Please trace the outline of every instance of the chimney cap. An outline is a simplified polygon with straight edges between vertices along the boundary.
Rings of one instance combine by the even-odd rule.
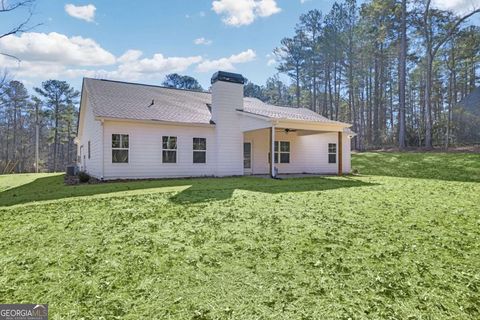
[[[212,84],[218,81],[230,82],[233,83],[244,84],[245,82],[245,78],[240,74],[222,71],[217,71],[219,72],[214,73],[211,79],[211,84]]]

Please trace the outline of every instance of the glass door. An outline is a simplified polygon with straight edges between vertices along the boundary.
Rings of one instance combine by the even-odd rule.
[[[252,146],[251,142],[244,142],[244,149],[243,147],[244,153],[244,174],[252,174]]]

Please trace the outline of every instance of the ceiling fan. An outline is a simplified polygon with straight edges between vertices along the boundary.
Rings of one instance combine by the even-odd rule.
[[[286,134],[290,133],[291,132],[295,132],[298,130],[294,129],[285,128],[284,131]]]

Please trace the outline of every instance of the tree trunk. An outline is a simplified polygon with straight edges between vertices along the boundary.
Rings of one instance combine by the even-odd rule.
[[[296,98],[297,108],[301,107],[300,106],[300,68],[297,64],[296,69]]]
[[[59,107],[58,102],[56,102],[55,109],[55,120],[54,137],[53,156],[53,172],[56,172],[57,166],[57,159],[58,139],[58,134],[59,114]]]
[[[431,48],[428,48],[427,55],[426,77],[425,82],[425,141],[424,145],[427,149],[431,149],[433,145],[432,144],[432,103],[431,99],[432,95],[433,62],[433,58],[431,52]]]
[[[400,34],[399,67],[399,105],[398,144],[400,149],[404,149],[406,145],[405,144],[405,133],[406,129],[405,110],[405,99],[406,77],[406,59],[407,51],[406,28],[406,14],[407,6],[406,4],[407,0],[402,0],[402,6],[401,21]]]

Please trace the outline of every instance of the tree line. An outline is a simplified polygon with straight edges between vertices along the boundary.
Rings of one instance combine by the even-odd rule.
[[[33,88],[34,94],[29,93],[23,82],[15,80],[8,80],[6,72],[0,80],[0,174],[5,173],[31,172],[40,171],[47,171],[52,172],[65,170],[66,166],[75,163],[77,150],[74,141],[77,132],[78,108],[80,93],[65,81],[55,80],[43,81],[41,86]],[[203,90],[198,81],[192,77],[175,74],[170,74],[165,77],[162,86],[193,90]]]
[[[457,104],[475,88],[478,80],[476,71],[480,52],[480,27],[466,24],[467,19],[480,11],[475,9],[462,16],[449,11],[432,8],[429,0],[371,0],[358,6],[355,0],[334,3],[329,13],[313,10],[301,15],[292,36],[284,38],[274,52],[278,65],[278,73],[261,86],[249,82],[245,88],[245,93],[271,103],[299,107],[307,107],[331,119],[352,123],[354,131],[358,134],[354,141],[354,147],[358,149],[377,148],[385,146],[416,147],[448,146],[468,142],[458,131],[462,129],[461,117],[454,116],[463,110]],[[282,82],[278,74],[288,76],[290,83]]]
[[[357,133],[352,146],[360,150],[384,147],[419,147],[448,146],[474,142],[479,143],[480,111],[477,105],[467,108],[458,103],[475,90],[478,83],[477,68],[480,57],[480,27],[465,22],[480,9],[472,10],[461,16],[449,11],[433,8],[429,0],[370,0],[359,6],[355,0],[334,3],[330,11],[325,13],[314,9],[301,15],[291,37],[285,37],[273,51],[277,62],[277,72],[261,86],[247,81],[244,92],[246,96],[257,97],[263,101],[277,105],[308,108],[331,119],[352,123],[352,129]],[[79,92],[65,81],[48,79],[30,93],[22,82],[8,79],[6,72],[0,79],[0,173],[44,171],[60,171],[75,161],[76,151],[73,141],[77,127]],[[176,74],[168,74],[163,82],[163,86],[194,90],[204,90],[195,78]],[[0,13],[9,12],[35,1],[22,0],[0,8]],[[1,35],[0,38],[26,31],[31,14],[19,26]]]
[[[65,81],[49,80],[42,83],[41,87],[34,88],[35,95],[30,94],[23,83],[15,80],[7,81],[5,77],[0,84],[0,173],[47,171],[63,171],[66,165],[71,164],[75,161],[76,149],[73,140],[76,134],[77,127],[78,107],[77,107],[79,92],[73,88]]]

